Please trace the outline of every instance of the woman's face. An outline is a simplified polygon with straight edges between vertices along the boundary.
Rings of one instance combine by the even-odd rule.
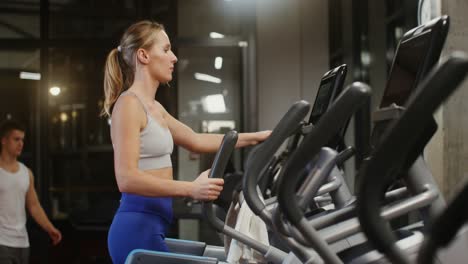
[[[172,74],[174,69],[174,65],[177,61],[177,58],[174,54],[171,49],[171,45],[168,37],[165,31],[161,30],[157,32],[156,41],[148,52],[149,58],[149,63],[148,65],[152,76],[161,83],[166,83],[172,80]]]

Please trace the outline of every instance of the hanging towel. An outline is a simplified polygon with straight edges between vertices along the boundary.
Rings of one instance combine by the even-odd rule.
[[[240,209],[237,218],[235,229],[240,232],[265,245],[269,245],[268,234],[267,228],[265,222],[253,213],[245,201],[240,203]],[[241,243],[234,239],[232,239],[229,249],[227,260],[228,263],[238,263],[242,264],[247,263],[267,263],[262,254]]]

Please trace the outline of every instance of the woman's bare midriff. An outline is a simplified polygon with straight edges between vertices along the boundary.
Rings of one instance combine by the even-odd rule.
[[[145,172],[155,176],[159,178],[164,179],[172,180],[173,178],[173,172],[172,167],[168,167],[164,168],[151,170],[146,170]]]

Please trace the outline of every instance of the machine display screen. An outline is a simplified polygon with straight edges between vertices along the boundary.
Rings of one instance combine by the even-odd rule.
[[[399,45],[394,63],[392,67],[391,71],[380,107],[386,107],[394,103],[400,106],[404,106],[408,98],[417,85],[418,80],[422,70],[428,54],[430,43],[431,31],[428,31],[420,35],[414,37],[403,42]]]
[[[329,80],[324,83],[322,83],[318,90],[317,94],[309,120],[309,123],[315,124],[320,118],[323,114],[328,108],[333,90],[332,87],[333,82]]]

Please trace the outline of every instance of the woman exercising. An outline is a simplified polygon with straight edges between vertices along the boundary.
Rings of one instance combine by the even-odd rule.
[[[120,205],[114,217],[108,236],[108,245],[110,254],[114,263],[124,263],[127,256],[133,249],[142,249],[162,251],[169,251],[163,239],[172,219],[172,197],[190,197],[194,199],[207,201],[214,200],[218,197],[223,187],[223,179],[208,179],[208,171],[203,172],[192,182],[174,180],[170,156],[172,152],[174,143],[193,152],[216,152],[221,143],[223,135],[217,134],[204,134],[196,133],[190,128],[171,116],[155,98],[158,87],[172,80],[172,74],[177,58],[172,51],[169,39],[162,25],[151,21],[141,21],[130,26],[121,38],[120,45],[109,53],[105,66],[104,85],[105,99],[103,113],[111,118],[111,135],[114,152],[114,165],[117,184],[122,194]],[[271,131],[263,131],[254,133],[240,133],[236,147],[254,145],[266,139]]]

